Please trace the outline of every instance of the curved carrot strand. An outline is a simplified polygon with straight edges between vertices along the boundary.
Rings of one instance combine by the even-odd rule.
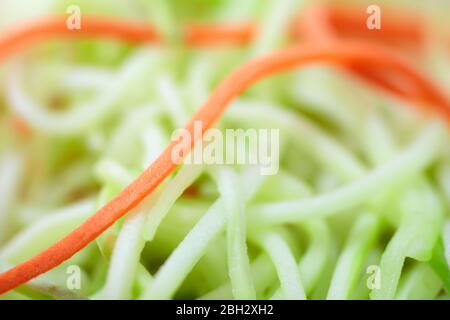
[[[6,59],[24,48],[50,36],[56,37],[60,36],[67,37],[80,37],[91,36],[109,38],[131,42],[139,43],[160,41],[161,39],[157,30],[148,24],[129,20],[121,20],[112,18],[98,17],[84,17],[82,20],[81,29],[69,29],[66,24],[66,17],[48,17],[27,22],[15,29],[0,35],[0,62]]]
[[[401,13],[392,9],[383,8],[381,18],[382,22],[381,29],[377,30],[371,30],[366,26],[368,15],[366,11],[367,6],[335,6],[327,4],[316,4],[306,8],[298,18],[293,22],[291,33],[297,38],[302,37],[312,41],[320,40],[326,37],[339,38],[351,36],[356,37],[360,37],[393,43],[405,42],[413,45],[416,47],[423,44],[426,37],[424,22],[421,17],[411,12],[402,11]]]
[[[319,4],[308,8],[293,26],[293,33],[299,35],[303,35],[306,40],[315,43],[325,43],[342,39],[343,34],[357,35],[392,43],[404,42],[408,42],[416,47],[425,44],[425,35],[423,21],[418,17],[414,15],[405,13],[400,14],[396,12],[388,10],[383,10],[382,21],[382,28],[379,30],[369,30],[365,23],[368,16],[366,12],[366,7],[360,6],[348,7],[324,5]],[[382,74],[370,67],[371,66],[353,64],[348,65],[347,69],[360,76],[362,79],[375,84],[396,95],[410,98],[410,100],[417,101],[417,96],[416,89],[403,85],[399,84],[398,79]]]
[[[358,36],[371,39],[376,39],[389,42],[400,43],[408,43],[416,47],[424,44],[426,35],[425,31],[424,20],[418,15],[403,9],[400,13],[393,8],[389,9],[381,6],[381,28],[378,30],[372,30],[367,27],[367,23],[368,13],[366,12],[367,6],[332,6],[327,6],[329,21],[338,34]]]
[[[193,116],[185,127],[194,139],[192,141],[181,139],[171,142],[156,161],[118,195],[77,228],[61,240],[39,254],[0,274],[0,294],[12,289],[43,273],[57,266],[86,246],[127,212],[141,203],[176,167],[173,161],[172,154],[176,147],[190,151],[198,140],[202,138],[194,136],[194,122],[201,120],[203,132],[212,126],[220,117],[231,100],[254,83],[270,75],[313,62],[347,63],[351,62],[366,63],[383,68],[396,70],[401,74],[413,79],[417,86],[422,87],[427,94],[423,96],[424,102],[432,104],[434,110],[440,113],[450,122],[450,101],[432,83],[406,63],[388,51],[377,46],[359,43],[345,43],[320,46],[298,46],[273,53],[266,56],[246,63],[231,74],[222,82]]]

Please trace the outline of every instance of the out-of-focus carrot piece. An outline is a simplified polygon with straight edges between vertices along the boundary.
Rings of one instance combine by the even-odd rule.
[[[15,116],[11,118],[11,124],[12,128],[19,136],[23,138],[28,139],[33,136],[32,135],[32,131],[27,122],[22,119],[22,118]]]
[[[379,41],[399,45],[409,44],[419,48],[425,43],[425,33],[422,19],[412,13],[396,12],[391,9],[382,10],[382,25],[380,30],[369,30],[366,24],[368,16],[366,9],[368,7],[358,6],[338,6],[322,5],[320,4],[309,7],[296,21],[292,27],[293,34],[300,38],[302,35],[305,40],[315,43],[327,43],[350,37],[368,38]],[[393,79],[391,75],[386,75],[382,73],[370,66],[351,63],[346,68],[364,80],[377,85],[398,96],[404,97],[408,97],[409,100],[416,101],[419,95],[411,86],[406,83],[400,83],[400,79]]]
[[[251,42],[254,37],[256,26],[252,23],[244,22],[246,23],[220,24],[198,24],[192,23],[185,26],[184,33],[184,41],[189,45],[197,46],[202,45],[233,44],[245,44]]]
[[[48,17],[30,21],[23,24],[6,32],[4,30],[0,35],[0,62],[21,51],[28,46],[33,44],[43,39],[47,39],[50,37],[98,37],[115,39],[133,43],[154,42],[161,41],[160,35],[155,28],[148,24],[131,20],[126,20],[102,17],[88,17],[81,19],[81,29],[69,29],[66,24],[66,17]]]

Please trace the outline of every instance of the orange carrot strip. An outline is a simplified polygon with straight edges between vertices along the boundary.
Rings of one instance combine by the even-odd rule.
[[[370,44],[344,42],[321,46],[298,46],[273,53],[266,56],[246,63],[231,74],[217,87],[207,100],[193,116],[185,128],[191,133],[192,141],[181,139],[171,142],[154,163],[118,195],[77,228],[61,240],[39,254],[0,274],[0,294],[12,289],[43,273],[57,266],[86,246],[121,217],[134,208],[146,197],[177,167],[172,160],[172,153],[176,147],[191,151],[195,143],[203,137],[194,136],[194,121],[202,121],[203,132],[212,126],[220,117],[231,100],[254,83],[270,75],[313,62],[327,62],[339,64],[353,62],[371,64],[380,68],[393,69],[401,74],[413,79],[416,84],[430,94],[423,97],[427,103],[433,104],[431,109],[440,113],[450,122],[450,102],[446,96],[436,88],[431,82],[402,60],[383,48]]]
[[[409,43],[416,47],[424,44],[425,37],[426,37],[424,21],[420,16],[411,12],[400,12],[393,9],[381,8],[381,29],[377,30],[370,30],[366,24],[368,16],[366,10],[367,6],[337,6],[320,4],[308,7],[294,23],[292,32],[297,36],[303,36],[311,40],[323,37],[326,34],[336,37],[350,36],[363,37],[365,40],[368,37],[374,40],[384,41],[392,43]]]
[[[408,41],[416,45],[424,43],[425,34],[421,20],[410,14],[400,14],[394,11],[387,10],[383,10],[382,23],[382,30],[369,30],[366,25],[367,14],[364,6],[349,7],[322,5],[315,5],[306,10],[293,27],[293,31],[297,36],[302,35],[309,41],[316,43],[324,43],[338,40],[342,37],[342,33],[358,34],[366,37],[370,35],[373,39],[403,42]],[[359,65],[352,63],[347,66],[347,69],[360,76],[363,80],[377,85],[397,96],[406,97],[412,101],[416,101],[420,100],[420,94],[416,91],[419,89],[400,83],[399,79],[395,79],[391,76],[383,74],[366,65]],[[413,28],[410,27],[411,21],[417,21]]]
[[[368,15],[364,6],[344,7],[338,6],[334,7],[330,6],[330,22],[334,25],[335,29],[342,33],[360,35],[364,37],[368,36],[377,39],[381,39],[386,41],[407,42],[415,46],[422,45],[425,38],[425,31],[424,22],[419,15],[403,10],[400,12],[393,9],[381,8],[381,30],[371,30],[367,28],[366,23]]]
[[[146,23],[130,20],[102,17],[86,16],[81,21],[81,29],[69,29],[66,24],[66,17],[50,17],[33,20],[25,23],[18,28],[4,34],[0,35],[0,61],[4,60],[16,52],[25,49],[23,48],[49,36],[80,37],[92,36],[115,39],[134,43],[153,42],[162,41],[160,33],[152,26]],[[227,24],[191,24],[186,26],[183,39],[187,44],[197,46],[195,45],[217,44],[223,42],[241,44],[250,42],[253,37],[254,32],[254,28],[253,24],[247,23],[242,23],[237,25]]]
[[[121,20],[112,18],[98,17],[83,17],[81,24],[81,29],[68,29],[66,25],[66,18],[62,17],[50,17],[35,20],[25,23],[16,29],[0,34],[0,62],[6,59],[24,48],[50,36],[79,37],[91,36],[116,39],[136,43],[161,41],[160,36],[156,30],[148,24],[129,20]]]
[[[194,23],[186,25],[184,32],[184,40],[187,44],[196,46],[203,45],[209,45],[226,43],[237,44],[245,44],[251,42],[255,34],[255,25],[251,23],[216,24],[197,24]]]

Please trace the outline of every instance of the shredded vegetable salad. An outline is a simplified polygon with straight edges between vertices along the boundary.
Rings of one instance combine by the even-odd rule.
[[[377,6],[364,1],[252,0],[134,1],[106,0],[87,1],[35,0],[3,0],[0,9],[0,299],[450,299],[450,28],[444,13],[450,11],[447,1],[379,1]],[[369,23],[380,9],[380,26]]]

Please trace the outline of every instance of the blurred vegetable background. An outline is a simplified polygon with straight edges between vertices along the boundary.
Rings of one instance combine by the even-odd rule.
[[[62,265],[16,289],[1,295],[0,299],[167,299],[171,298],[204,299],[326,299],[449,299],[450,285],[450,151],[448,123],[419,111],[409,102],[366,83],[345,68],[314,63],[267,79],[243,93],[221,119],[218,128],[281,128],[280,171],[275,176],[263,177],[252,167],[182,165],[149,201],[117,222],[99,238]],[[105,39],[49,39],[23,51],[0,66],[0,268],[4,270],[37,254],[74,229],[142,172],[170,141],[173,131],[183,125],[224,77],[247,60],[289,45],[289,23],[316,1],[222,0],[93,0],[1,0],[0,5],[0,34],[33,18],[57,14],[65,16],[70,5],[79,6],[82,16],[111,16],[151,23],[164,34],[167,44],[133,45]],[[447,95],[450,88],[450,1],[376,1],[383,8],[416,13],[425,18],[428,38],[424,46],[396,50],[436,82]],[[181,27],[191,22],[236,22],[254,22],[258,27],[255,38],[249,44],[190,47],[179,41]],[[374,1],[328,1],[345,7],[371,5]],[[80,286],[71,286],[73,276],[70,265],[80,268]]]

